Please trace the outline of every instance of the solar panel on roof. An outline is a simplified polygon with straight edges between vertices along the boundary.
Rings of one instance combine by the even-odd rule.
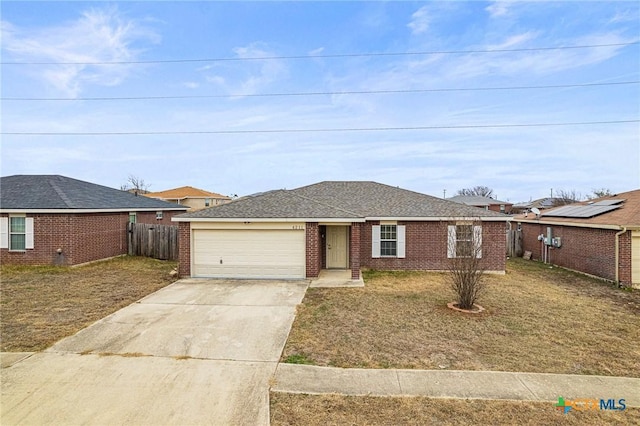
[[[620,204],[624,202],[626,200],[622,199],[611,199],[607,200],[603,200],[596,202],[590,205],[597,206],[608,206]]]
[[[594,205],[567,206],[556,209],[552,211],[544,212],[541,216],[554,217],[579,218],[590,218],[616,209],[622,206],[618,205],[598,205],[592,204]]]

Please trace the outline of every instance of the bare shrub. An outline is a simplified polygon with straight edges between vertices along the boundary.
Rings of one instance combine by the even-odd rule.
[[[485,284],[483,280],[485,270],[482,260],[482,243],[481,236],[482,230],[480,222],[449,225],[449,262],[448,269],[450,273],[450,285],[457,298],[457,307],[461,309],[472,309],[474,304],[485,288]]]

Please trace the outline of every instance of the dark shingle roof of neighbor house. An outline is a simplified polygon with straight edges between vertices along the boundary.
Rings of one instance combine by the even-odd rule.
[[[67,209],[86,210],[118,210],[122,209],[137,210],[186,210],[187,207],[137,195],[131,193],[59,175],[14,175],[0,178],[0,210],[63,210]]]
[[[477,196],[467,196],[460,195],[448,198],[448,200],[472,206],[478,206],[501,205],[511,205],[512,203],[495,199],[489,197]]]
[[[356,181],[327,181],[291,190],[277,190],[241,198],[226,204],[195,212],[180,215],[177,219],[204,218],[222,219],[227,218],[337,218],[353,219],[376,218],[464,217],[479,217],[508,218],[505,214],[488,211],[415,192],[374,182]]]

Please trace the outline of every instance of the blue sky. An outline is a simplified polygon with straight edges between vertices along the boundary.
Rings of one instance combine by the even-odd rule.
[[[619,192],[640,188],[640,6],[635,2],[155,2],[2,2],[2,109],[1,174],[60,174],[117,188],[135,174],[157,191],[189,185],[224,194],[242,195],[278,188],[293,188],[325,180],[371,180],[435,195],[454,195],[458,189],[481,185],[492,187],[499,199],[515,202],[547,196],[551,190],[575,190],[584,195],[603,187]],[[499,125],[612,122],[632,122],[557,126],[485,127]],[[163,96],[183,96],[179,99],[152,99]],[[121,98],[113,100],[91,100],[87,98]],[[68,100],[14,100],[51,98]]]

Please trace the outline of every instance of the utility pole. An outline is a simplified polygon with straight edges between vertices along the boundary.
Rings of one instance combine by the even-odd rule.
[[[553,188],[551,188],[551,198],[553,198]]]
[[[446,199],[446,189],[443,189],[443,199]]]

